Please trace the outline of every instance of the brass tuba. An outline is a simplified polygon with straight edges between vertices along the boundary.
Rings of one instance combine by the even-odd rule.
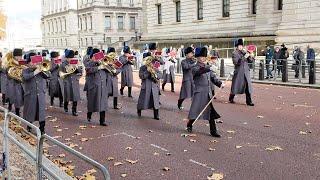
[[[160,82],[159,81],[158,77],[157,76],[156,72],[153,66],[153,62],[154,58],[155,57],[149,56],[144,59],[144,63],[147,68],[147,70],[151,75],[151,79],[156,83]]]
[[[21,82],[23,81],[22,75],[22,71],[27,68],[27,66],[21,65],[14,59],[13,54],[14,53],[10,52],[6,54],[5,58],[7,62],[8,75],[9,77],[18,81]]]
[[[102,64],[107,71],[113,75],[116,75],[117,70],[116,69],[114,66],[114,60],[116,57],[117,56],[116,53],[112,52],[110,53],[106,56],[102,62]]]
[[[59,70],[59,75],[61,79],[65,79],[68,75],[72,74],[78,69],[78,65],[69,65],[71,64],[65,66],[66,72],[60,71]]]

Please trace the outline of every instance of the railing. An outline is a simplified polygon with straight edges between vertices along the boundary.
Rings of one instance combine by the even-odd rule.
[[[110,180],[110,175],[107,169],[101,164],[73,149],[66,145],[47,135],[42,135],[38,127],[34,125],[22,118],[10,112],[6,109],[0,106],[0,110],[4,115],[4,126],[0,130],[2,130],[4,139],[3,142],[3,165],[2,169],[7,172],[8,180],[11,180],[11,172],[9,161],[10,154],[9,147],[9,141],[14,143],[16,145],[34,161],[35,161],[37,172],[37,180],[43,179],[44,172],[46,173],[55,179],[61,179],[49,168],[43,165],[43,159],[42,161],[43,151],[43,144],[45,139],[59,147],[70,153],[83,160],[89,164],[95,167],[100,171],[101,171],[105,180]],[[14,136],[10,134],[9,124],[11,117],[18,121],[32,128],[36,133],[36,137],[37,143],[35,152],[31,149],[22,143],[17,140]]]

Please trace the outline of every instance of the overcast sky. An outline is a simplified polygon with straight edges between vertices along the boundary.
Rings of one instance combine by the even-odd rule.
[[[8,22],[7,33],[10,37],[7,38],[11,39],[14,35],[14,40],[17,41],[23,41],[26,37],[27,39],[32,38],[41,38],[41,30],[40,25],[41,19],[40,21],[41,15],[41,0],[7,0],[7,4],[6,2],[7,7],[6,9],[8,17]]]

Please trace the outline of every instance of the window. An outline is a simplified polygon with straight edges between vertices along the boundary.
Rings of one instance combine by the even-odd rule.
[[[119,30],[123,30],[124,28],[124,17],[122,16],[118,16],[118,28]]]
[[[85,17],[85,29],[86,31],[88,27],[87,24],[87,17]]]
[[[157,8],[158,20],[158,24],[162,24],[162,15],[161,8],[161,4],[159,4],[155,6],[157,6]]]
[[[106,36],[105,41],[107,44],[111,44],[111,37],[107,37]]]
[[[82,23],[82,19],[81,17],[79,21],[80,23],[80,30],[84,29],[83,28]]]
[[[176,4],[176,22],[181,22],[181,12],[180,1],[177,1]]]
[[[91,44],[93,47],[93,38],[91,36]]]
[[[203,20],[203,0],[197,0],[197,19],[199,20]]]
[[[131,30],[135,30],[136,28],[135,21],[135,17],[130,17],[130,28]]]
[[[256,14],[257,6],[257,0],[252,0],[252,13],[251,11],[252,14]]]
[[[282,10],[283,6],[283,0],[278,0],[278,5],[277,9],[280,10]]]
[[[66,19],[64,19],[64,32],[66,32],[66,30],[67,24]]]
[[[121,0],[117,0],[117,5],[120,6],[121,6],[122,2]]]
[[[85,38],[85,46],[88,46],[88,40],[89,39]]]
[[[223,17],[229,17],[230,15],[230,0],[223,0],[223,5],[222,3],[223,7],[222,10],[223,12],[222,13]]]
[[[109,5],[109,0],[104,0],[105,5]]]
[[[119,37],[119,41],[121,42],[124,41],[124,37]]]
[[[92,30],[93,23],[92,20],[92,16],[90,16],[90,30]]]
[[[109,16],[105,16],[105,30],[111,29],[111,17]]]
[[[133,0],[130,0],[130,5],[129,3],[130,7],[132,7],[134,6],[134,4]]]

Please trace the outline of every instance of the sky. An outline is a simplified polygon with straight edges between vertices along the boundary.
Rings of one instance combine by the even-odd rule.
[[[42,33],[41,32],[40,23],[41,25],[41,0],[6,0],[6,12],[8,17],[7,32],[7,37],[8,41],[19,43],[26,43],[27,38],[30,42],[30,38],[37,39],[40,43]]]

